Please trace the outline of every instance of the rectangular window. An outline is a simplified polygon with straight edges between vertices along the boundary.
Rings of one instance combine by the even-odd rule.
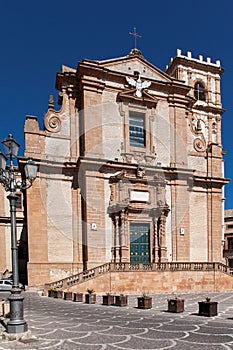
[[[228,250],[233,250],[233,238],[231,237],[232,238],[228,238]]]
[[[129,131],[130,141],[130,145],[136,147],[145,147],[145,117],[143,113],[136,112],[132,112],[132,110],[129,114]]]

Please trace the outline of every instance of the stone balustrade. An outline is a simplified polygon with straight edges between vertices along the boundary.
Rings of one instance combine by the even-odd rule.
[[[92,279],[110,272],[140,272],[144,271],[159,272],[189,271],[204,271],[208,272],[215,271],[219,271],[233,277],[233,269],[228,266],[221,263],[215,262],[179,262],[145,263],[134,263],[126,262],[122,263],[118,263],[107,263],[90,269],[68,277],[45,285],[45,289],[47,290],[51,288],[63,289],[67,289]]]

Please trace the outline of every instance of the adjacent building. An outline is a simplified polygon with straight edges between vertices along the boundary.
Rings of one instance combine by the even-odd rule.
[[[225,216],[224,220],[225,224],[225,236],[224,255],[223,253],[225,260],[226,258],[226,264],[230,266],[231,267],[233,267],[233,210],[231,209],[227,209],[229,210],[225,210]]]

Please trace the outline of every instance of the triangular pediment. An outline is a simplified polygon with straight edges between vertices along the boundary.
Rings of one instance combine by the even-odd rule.
[[[155,108],[157,104],[157,99],[146,91],[144,90],[142,91],[142,95],[141,97],[137,97],[136,93],[136,89],[126,89],[118,94],[118,100],[121,101],[131,102],[137,104],[145,105],[151,108]]]
[[[147,61],[142,55],[139,50],[132,50],[130,54],[126,56],[108,60],[98,61],[98,65],[109,70],[117,72],[131,75],[135,73],[135,72],[139,72],[141,77],[152,80],[167,82],[175,80]]]

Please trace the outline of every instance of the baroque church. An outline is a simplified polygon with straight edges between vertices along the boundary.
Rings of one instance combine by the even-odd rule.
[[[136,47],[127,56],[103,60],[82,60],[75,69],[64,65],[56,77],[59,111],[55,110],[52,95],[44,121],[44,127],[41,131],[36,117],[27,115],[25,125],[25,157],[32,157],[39,166],[37,179],[25,195],[27,238],[27,277],[29,286],[37,286],[63,279],[108,264],[112,266],[147,266],[172,263],[223,263],[224,220],[223,216],[224,198],[223,189],[227,181],[224,177],[221,135],[221,119],[224,112],[221,101],[220,79],[223,72],[220,61],[212,62],[210,58],[193,58],[190,51],[185,56],[180,49],[163,72],[147,60]]]

